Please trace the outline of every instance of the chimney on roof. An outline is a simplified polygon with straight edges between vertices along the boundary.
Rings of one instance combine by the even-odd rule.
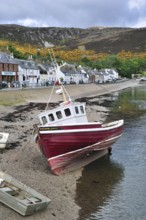
[[[13,53],[10,53],[10,59],[13,59],[14,57]]]
[[[27,60],[29,61],[33,61],[33,59],[32,55],[29,55]]]

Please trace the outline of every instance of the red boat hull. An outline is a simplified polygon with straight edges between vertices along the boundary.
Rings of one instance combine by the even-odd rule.
[[[42,152],[48,160],[50,166],[53,172],[57,175],[64,170],[66,166],[67,166],[78,159],[82,158],[88,154],[91,154],[91,152],[104,150],[109,148],[121,135],[123,132],[123,121],[121,120],[117,123],[107,124],[105,127],[100,124],[88,124],[87,126],[83,125],[78,125],[70,126],[72,125],[64,126],[51,127],[45,126],[40,126],[38,134],[39,139],[38,142],[39,146]],[[94,158],[98,157],[97,154]]]
[[[117,137],[109,139],[87,147],[61,155],[48,159],[48,163],[53,173],[57,175],[60,175],[65,173],[71,171],[81,168],[90,163],[107,154],[108,154],[109,150],[108,149],[112,150],[111,149],[111,145],[120,137],[118,135]]]

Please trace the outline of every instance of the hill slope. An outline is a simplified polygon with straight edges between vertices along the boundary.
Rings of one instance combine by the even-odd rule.
[[[75,49],[79,48],[89,50],[94,50],[97,52],[119,53],[121,50],[137,52],[142,52],[146,51],[146,28],[132,29],[134,28],[117,28],[95,27],[86,29],[74,28],[69,28],[47,27],[39,28],[27,27],[15,25],[0,25],[0,39],[5,40],[16,41],[22,44],[26,43],[31,45],[35,45],[39,47],[43,47],[46,41],[55,45],[63,46],[64,49]]]

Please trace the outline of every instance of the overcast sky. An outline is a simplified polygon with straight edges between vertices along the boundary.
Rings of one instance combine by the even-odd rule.
[[[86,28],[95,26],[126,27],[146,27],[146,0],[22,0],[0,0],[0,24],[17,24],[26,26],[41,27],[73,27]]]

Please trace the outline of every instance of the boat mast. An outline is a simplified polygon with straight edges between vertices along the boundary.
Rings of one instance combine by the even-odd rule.
[[[52,91],[50,95],[49,100],[47,104],[46,109],[47,109],[53,93],[55,86],[57,83],[60,85],[60,89],[62,93],[63,98],[63,102],[70,101],[72,101],[70,96],[69,94],[62,83],[59,77],[59,74],[58,74],[60,70],[59,64],[58,66],[54,53],[54,52],[51,46],[50,48],[48,48],[49,53],[50,55],[51,61],[53,65],[54,70],[56,75],[56,79],[54,84],[53,87]]]

